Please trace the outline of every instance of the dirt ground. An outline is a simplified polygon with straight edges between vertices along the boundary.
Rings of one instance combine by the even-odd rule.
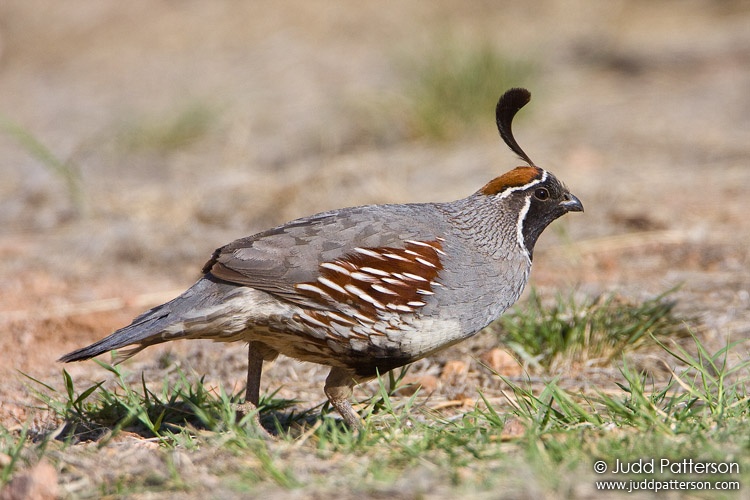
[[[435,142],[410,135],[391,108],[380,114],[382,103],[409,102],[407,61],[419,60],[445,41],[465,46],[487,42],[512,58],[534,62],[534,75],[516,85],[529,87],[534,97],[515,127],[517,139],[536,162],[556,173],[583,202],[587,212],[566,217],[543,235],[536,252],[531,284],[545,294],[614,291],[633,298],[651,297],[680,283],[679,307],[700,317],[702,336],[716,345],[750,336],[750,91],[750,3],[738,0],[652,1],[539,0],[530,2],[459,1],[338,4],[324,1],[264,2],[81,1],[9,0],[0,3],[0,347],[0,423],[10,429],[24,424],[37,404],[21,372],[59,389],[63,385],[58,356],[106,335],[145,309],[172,297],[194,282],[205,259],[220,245],[290,219],[331,208],[369,203],[446,200],[465,196],[518,163],[496,135],[490,101],[484,127],[450,142]],[[246,348],[193,341],[147,349],[125,365],[135,376],[157,381],[165,376],[164,359],[211,384],[242,388]],[[263,391],[283,387],[279,395],[318,404],[325,369],[281,359],[265,371]],[[495,347],[489,335],[480,336],[418,366],[418,372],[440,375],[450,360],[463,360],[476,370],[475,359]],[[17,132],[19,127],[81,175],[78,189]],[[66,366],[80,387],[110,376],[93,362]],[[438,383],[436,397],[455,397],[455,386]],[[187,124],[184,132],[174,133],[172,123]]]

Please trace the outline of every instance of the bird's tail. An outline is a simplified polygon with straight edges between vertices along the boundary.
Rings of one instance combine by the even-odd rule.
[[[57,361],[66,362],[85,360],[106,352],[132,345],[134,347],[118,353],[115,359],[115,363],[121,362],[149,346],[182,338],[211,338],[211,330],[225,335],[232,332],[227,330],[225,324],[216,324],[215,318],[222,316],[222,307],[231,303],[232,296],[242,288],[216,280],[212,276],[207,275],[178,297],[166,303],[153,308],[134,319],[131,324],[92,344],[64,355]],[[235,325],[238,330],[243,329]]]

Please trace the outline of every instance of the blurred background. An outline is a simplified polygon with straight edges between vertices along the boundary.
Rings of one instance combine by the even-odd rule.
[[[291,219],[332,208],[371,203],[450,200],[465,196],[519,163],[496,135],[493,107],[501,93],[513,85],[529,88],[534,97],[515,122],[515,137],[535,162],[557,174],[583,202],[587,211],[556,222],[540,239],[531,284],[543,294],[617,292],[630,296],[652,296],[679,284],[679,307],[700,314],[708,340],[750,335],[750,217],[750,3],[738,0],[585,0],[382,2],[335,3],[324,1],[254,2],[5,0],[0,5],[0,343],[4,358],[0,374],[11,377],[0,391],[2,418],[23,420],[27,396],[17,369],[57,387],[61,382],[56,357],[101,337],[191,284],[215,247]],[[162,366],[185,363],[212,381],[239,388],[244,380],[245,347],[193,342],[149,349],[131,361],[134,371]],[[270,387],[283,380],[290,397],[301,397],[297,384],[314,383],[317,402],[324,370],[297,379],[298,364],[286,371],[284,362],[270,371]],[[75,377],[101,380],[104,372],[92,362],[69,367]],[[469,346],[452,348],[446,356],[461,356]]]

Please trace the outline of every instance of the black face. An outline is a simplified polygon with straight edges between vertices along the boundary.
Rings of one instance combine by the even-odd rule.
[[[519,193],[529,200],[529,205],[525,216],[522,221],[522,230],[523,242],[531,258],[536,241],[547,226],[556,219],[571,211],[583,211],[582,203],[573,195],[552,175],[549,174],[545,181]]]

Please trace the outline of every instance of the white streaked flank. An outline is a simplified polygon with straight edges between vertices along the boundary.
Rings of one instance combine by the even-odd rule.
[[[397,279],[386,277],[385,277],[381,280],[389,284],[400,286],[407,286],[404,280]]]
[[[397,254],[390,253],[386,253],[382,256],[395,260],[397,260],[406,262],[410,262],[409,260],[404,257]]]
[[[436,268],[436,266],[432,263],[420,257],[417,257],[415,260],[420,263],[424,265],[432,268]]]
[[[413,308],[410,307],[405,305],[388,303],[386,308],[402,312],[414,312]]]
[[[324,268],[334,271],[348,276],[351,275],[350,271],[342,266],[337,264],[333,262],[323,262],[319,267]]]
[[[304,290],[312,292],[321,295],[330,296],[324,290],[314,285],[307,283],[299,283],[294,286],[299,290]]]
[[[373,275],[382,276],[389,276],[390,274],[389,272],[379,269],[366,266],[359,269],[362,271]]]
[[[329,317],[334,321],[340,323],[354,325],[355,323],[350,319],[335,312],[329,311],[325,314]]]
[[[350,275],[352,278],[356,280],[361,281],[368,283],[372,282],[376,279],[372,275],[357,271],[353,271]]]
[[[314,318],[305,312],[304,311],[299,313],[300,318],[307,322],[324,328],[328,328],[328,325]]]
[[[348,292],[343,288],[339,285],[331,280],[324,277],[318,277],[317,281],[327,287],[340,292],[340,293],[347,294]]]
[[[398,295],[398,293],[381,285],[377,284],[372,284],[371,287],[374,290],[378,291],[378,292],[390,295]]]
[[[356,247],[355,246],[354,251],[361,254],[381,259],[384,257],[381,254],[372,250],[360,247]]]
[[[370,325],[374,323],[373,319],[358,312],[353,312],[353,316],[358,319],[361,323],[366,323]]]
[[[368,294],[363,290],[351,284],[347,284],[344,288],[350,293],[365,301],[370,303],[377,308],[381,309],[385,309],[385,306],[380,302]]]

